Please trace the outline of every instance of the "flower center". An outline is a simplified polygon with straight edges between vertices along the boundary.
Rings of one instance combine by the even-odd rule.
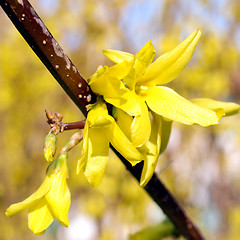
[[[140,85],[136,85],[135,90],[137,95],[144,96],[148,95],[147,94],[148,87],[143,85],[138,86]]]

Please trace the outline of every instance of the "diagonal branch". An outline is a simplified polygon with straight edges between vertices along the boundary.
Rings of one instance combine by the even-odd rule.
[[[6,0],[8,1],[1,0],[0,2],[1,6],[4,10],[15,26],[24,38],[35,53],[40,59],[58,82],[69,96],[79,108],[85,116],[87,112],[85,107],[90,103],[95,101],[95,96],[90,90],[86,82],[76,68],[69,58],[64,52],[63,50],[44,24],[28,1],[24,0]]]
[[[28,1],[26,0],[1,0],[0,4],[3,9],[20,33],[24,38],[35,53],[40,59],[69,96],[79,108],[86,117],[87,114],[86,107],[89,103],[93,103],[96,99],[96,95],[92,93],[87,84],[77,69],[44,24]],[[180,206],[177,201],[161,182],[155,173],[152,178],[145,187],[145,189],[151,197],[158,205],[173,223],[180,234],[191,240],[202,240],[204,239],[198,229]],[[142,169],[142,163],[138,164],[134,167],[126,160],[113,148],[112,149],[117,155],[134,177],[139,181]]]

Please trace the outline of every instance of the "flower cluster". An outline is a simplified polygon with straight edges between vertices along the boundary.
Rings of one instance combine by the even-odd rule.
[[[159,155],[166,148],[170,134],[172,121],[176,121],[188,125],[197,124],[206,127],[206,126],[218,124],[219,120],[224,116],[236,113],[239,109],[239,105],[232,103],[227,103],[216,101],[209,99],[194,99],[189,101],[168,87],[162,85],[168,83],[177,77],[185,67],[191,59],[201,34],[200,30],[196,30],[178,46],[171,51],[164,54],[159,57],[153,62],[156,52],[150,41],[135,55],[121,51],[111,50],[104,50],[104,54],[116,64],[111,67],[99,67],[88,82],[93,92],[103,97],[104,100],[113,107],[114,126],[119,126],[119,130],[113,138],[120,139],[125,135],[131,144],[131,151],[133,146],[141,155],[144,165],[140,182],[140,186],[145,186],[150,179],[155,169]],[[107,145],[102,142],[107,141],[100,132],[105,130],[107,123],[102,126],[88,123],[84,130],[85,138],[83,145],[83,156],[79,162],[81,166],[91,164],[91,171],[87,171],[87,167],[85,167],[85,174],[91,183],[98,172],[101,172],[101,179],[105,168],[106,160],[99,161],[102,156],[107,157]],[[106,107],[102,109],[98,106],[98,112],[92,107],[86,120],[90,122],[92,117],[103,119],[107,116]],[[135,164],[127,155],[126,147],[121,144],[116,145],[112,144],[126,159]],[[98,132],[94,138],[87,135],[96,128]],[[91,154],[86,156],[89,150],[89,146],[91,146]],[[100,141],[106,147],[101,149]],[[95,105],[101,105],[105,104],[101,101]],[[90,156],[95,155],[95,160]],[[96,151],[97,155],[92,152]],[[105,154],[101,154],[103,150]],[[99,183],[100,176],[97,182]]]
[[[162,85],[168,83],[177,77],[189,62],[193,54],[201,34],[198,29],[173,50],[162,55],[152,62],[156,53],[150,41],[135,55],[129,53],[113,50],[104,50],[104,54],[116,64],[111,67],[99,67],[88,82],[93,92],[98,95],[97,103],[90,105],[83,133],[79,131],[74,134],[61,150],[57,158],[53,162],[53,157],[56,151],[56,134],[60,131],[61,125],[59,125],[55,133],[50,131],[44,142],[44,157],[50,163],[45,179],[37,191],[23,201],[12,205],[6,210],[6,216],[12,216],[28,208],[28,226],[36,234],[42,234],[55,218],[64,226],[68,226],[68,213],[71,201],[70,192],[67,185],[68,169],[67,159],[69,150],[73,148],[82,138],[82,154],[77,164],[77,173],[83,171],[89,183],[94,186],[98,186],[102,181],[108,161],[109,145],[111,145],[134,166],[139,162],[144,161],[140,182],[140,186],[145,186],[153,175],[159,156],[166,148],[171,131],[172,120],[188,125],[197,124],[205,127],[217,124],[222,117],[234,114],[239,111],[240,106],[234,103],[221,102],[209,99],[199,99],[187,100],[168,87]],[[52,115],[48,112],[51,124],[61,122],[62,117],[57,114]],[[109,115],[108,106],[112,111]],[[55,117],[56,121],[51,121]]]

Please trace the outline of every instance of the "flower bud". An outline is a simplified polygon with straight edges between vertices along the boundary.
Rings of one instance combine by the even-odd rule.
[[[54,153],[55,155],[56,149],[57,139],[55,134],[51,132],[45,137],[43,149],[45,160],[46,158],[47,162],[51,162],[53,159]]]

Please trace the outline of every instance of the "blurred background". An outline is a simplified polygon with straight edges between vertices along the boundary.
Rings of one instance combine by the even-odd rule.
[[[45,175],[47,164],[42,155],[42,147],[43,141],[49,130],[44,109],[60,112],[64,117],[63,122],[83,120],[83,116],[28,46],[1,9],[0,14],[0,186],[0,240],[26,240],[31,239],[60,240],[126,240],[129,235],[164,219],[162,212],[136,183],[121,163],[112,153],[103,182],[98,188],[91,187],[82,176],[76,176],[76,163],[81,154],[81,145],[71,150],[69,159],[70,173],[69,185],[72,196],[72,203],[69,214],[70,220],[70,228],[64,228],[55,221],[43,236],[34,236],[27,226],[27,211],[21,213],[12,218],[7,218],[4,213],[6,208],[12,203],[23,200],[39,187]],[[202,36],[191,61],[179,77],[169,85],[185,98],[209,97],[218,100],[240,102],[240,2],[236,0],[197,0],[193,1],[155,0],[32,0],[31,3],[62,47],[76,65],[85,78],[90,77],[99,65],[111,65],[102,53],[102,49],[109,48],[135,53],[147,42],[151,39],[157,51],[157,56],[173,48],[199,27],[202,32]],[[169,145],[165,153],[160,156],[157,172],[162,180],[173,193],[207,238],[211,240],[240,240],[240,116],[235,116],[222,119],[219,125],[206,128],[198,126],[185,126],[174,123]],[[58,136],[58,151],[73,132],[66,132]]]

